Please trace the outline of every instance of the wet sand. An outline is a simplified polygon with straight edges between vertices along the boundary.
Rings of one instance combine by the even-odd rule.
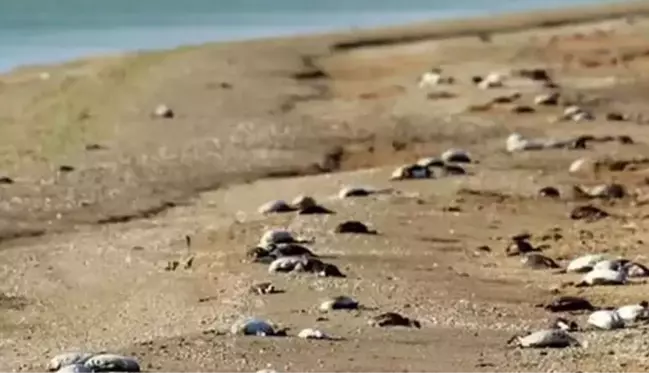
[[[76,348],[113,350],[136,355],[146,370],[251,371],[270,366],[278,371],[403,370],[634,371],[646,369],[648,348],[642,327],[613,333],[578,333],[578,338],[589,342],[588,348],[553,351],[518,351],[505,348],[505,341],[515,332],[547,324],[550,315],[533,305],[553,297],[550,289],[575,277],[523,269],[518,259],[503,255],[510,236],[527,230],[535,244],[547,243],[546,256],[568,259],[585,252],[606,252],[645,261],[646,166],[571,175],[567,167],[579,157],[639,158],[647,154],[649,40],[649,5],[632,3],[616,6],[414,26],[356,33],[206,45],[169,51],[92,59],[56,66],[25,68],[0,78],[0,172],[14,181],[0,187],[1,279],[0,368],[36,371],[55,353]],[[245,252],[268,227],[287,227],[317,239],[313,251],[327,256],[350,276],[345,279],[269,275],[264,266],[245,263]],[[528,79],[510,78],[501,89],[480,90],[471,82],[472,76],[523,68],[547,68],[563,98],[594,112],[595,121],[556,121],[564,107],[531,105],[535,96],[550,90]],[[397,182],[387,181],[394,167],[452,148],[466,148],[478,162],[467,167],[470,175]],[[291,334],[315,325],[346,340],[335,342],[311,342],[292,337],[282,339],[236,338],[218,333],[242,315],[262,316],[291,328]],[[528,136],[628,135],[635,143],[592,143],[585,149],[505,153],[505,138],[515,130]],[[618,201],[589,201],[614,215],[593,224],[568,218],[573,207],[586,203],[571,196],[572,185],[620,182],[635,195]],[[290,199],[299,194],[311,194],[338,213],[327,217],[294,215],[260,217],[256,207],[271,199]],[[622,287],[562,288],[561,294],[581,294],[598,303],[616,306],[643,299],[647,284]],[[316,306],[324,296],[349,294],[380,311],[334,314],[319,322]],[[421,320],[422,330],[376,329],[367,326],[368,316],[393,310]],[[400,193],[350,201],[328,199],[347,183],[396,188]],[[379,236],[341,236],[330,233],[338,222],[349,219],[365,221],[381,232]],[[512,113],[512,104],[496,104],[481,112],[469,108],[517,91],[521,96],[515,104],[534,106],[535,113]],[[423,89],[417,86],[418,77],[435,66],[457,82]],[[165,271],[166,262],[187,257],[183,236],[192,235],[195,265],[189,270]],[[247,293],[249,285],[268,279],[287,292],[259,297]],[[560,200],[537,198],[538,189],[553,185],[563,192]],[[161,103],[175,110],[172,119],[153,118],[150,112]],[[605,117],[616,110],[630,116],[629,120],[613,122]],[[486,244],[492,252],[476,250]]]

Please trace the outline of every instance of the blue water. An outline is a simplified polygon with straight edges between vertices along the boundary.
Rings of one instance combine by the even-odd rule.
[[[170,48],[186,44],[198,44],[210,41],[232,40],[389,25],[426,20],[497,14],[503,12],[609,2],[600,0],[354,0],[83,0],[0,0],[0,71],[6,71],[21,65],[60,62],[84,56],[134,50]]]

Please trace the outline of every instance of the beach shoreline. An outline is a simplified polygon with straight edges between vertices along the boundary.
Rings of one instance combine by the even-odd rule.
[[[183,44],[166,48],[139,48],[91,54],[55,62],[40,62],[12,66],[5,71],[0,71],[0,77],[19,70],[40,68],[79,63],[84,61],[140,54],[170,52],[177,49],[198,48],[216,44],[261,43],[282,40],[317,39],[324,38],[343,39],[342,44],[354,43],[348,39],[359,38],[361,43],[381,43],[381,39],[394,39],[395,43],[421,40],[437,37],[442,38],[465,33],[474,33],[488,32],[496,28],[504,27],[513,30],[542,26],[545,22],[549,27],[567,23],[586,22],[632,14],[641,15],[646,14],[647,8],[642,1],[630,0],[619,3],[574,5],[557,8],[550,8],[510,11],[494,15],[479,15],[452,17],[447,17],[403,23],[356,28],[334,29],[323,31],[310,31],[284,35],[236,38],[231,40],[217,40]],[[506,25],[509,20],[514,20],[511,25]],[[472,26],[473,21],[478,24]]]
[[[514,235],[530,231],[533,244],[549,246],[542,252],[562,263],[586,252],[604,252],[645,261],[643,242],[648,241],[646,164],[638,156],[649,152],[649,107],[643,98],[649,93],[649,2],[632,3],[413,25],[374,30],[186,46],[178,49],[89,58],[58,65],[24,67],[0,77],[0,261],[0,334],[0,369],[40,372],[49,356],[72,349],[105,350],[136,356],[146,371],[254,371],[265,368],[287,371],[449,370],[638,371],[649,366],[642,328],[609,333],[579,332],[578,338],[589,343],[587,350],[515,351],[503,347],[513,333],[545,327],[551,315],[535,305],[556,295],[582,295],[599,305],[615,306],[640,301],[647,285],[575,289],[565,284],[579,277],[528,268],[504,253]],[[348,274],[347,278],[270,274],[265,265],[249,263],[245,254],[269,228],[286,228],[304,237],[314,237],[313,250]],[[224,333],[236,319],[256,315],[292,328],[290,334],[314,325],[343,339],[320,343],[293,337],[275,339],[232,337]],[[472,161],[425,180],[390,181],[394,168],[457,148],[467,150]],[[336,213],[325,216],[259,214],[258,207],[271,200],[288,200],[308,194]],[[506,153],[505,140],[514,132],[531,138],[584,139],[584,147]],[[372,309],[322,315],[316,310],[323,297],[350,294]],[[369,328],[367,319],[381,312],[398,312],[421,321],[422,329]],[[613,182],[625,185],[630,195],[612,200],[575,196],[574,185],[594,186]],[[351,200],[334,197],[346,185],[365,185],[395,192]],[[596,222],[573,220],[570,209],[588,202],[610,213]],[[338,222],[360,220],[378,231],[377,235],[342,235],[335,233]],[[438,67],[453,83],[419,85],[421,75]],[[271,280],[282,293],[250,295],[250,285]],[[591,115],[581,121],[560,119],[570,104]],[[575,175],[567,170],[579,157],[599,166]],[[503,85],[483,88],[474,82],[491,74],[501,77]],[[537,97],[556,91],[561,99],[553,105],[536,104]],[[561,192],[558,199],[540,198],[539,188],[552,186]],[[550,76],[545,81],[524,77],[521,72],[537,69]]]
[[[365,30],[211,43],[172,49],[90,57],[56,65],[23,66],[8,74],[0,75],[2,105],[0,109],[10,114],[2,118],[7,124],[0,131],[5,141],[0,147],[3,161],[0,167],[7,176],[16,177],[26,169],[26,179],[38,179],[52,172],[56,164],[85,159],[83,147],[93,143],[114,143],[116,151],[107,158],[111,161],[118,160],[150,185],[142,190],[158,190],[156,183],[170,184],[160,194],[148,192],[133,199],[144,201],[142,205],[104,202],[96,209],[81,208],[73,222],[102,221],[113,215],[137,215],[166,204],[169,200],[190,198],[196,192],[269,175],[293,175],[319,173],[331,152],[341,146],[353,148],[373,140],[388,144],[395,139],[391,129],[386,132],[363,129],[360,133],[341,118],[343,131],[327,129],[327,120],[321,122],[323,139],[316,140],[307,132],[280,137],[289,151],[260,150],[251,164],[236,148],[236,142],[249,146],[269,146],[268,139],[252,133],[271,133],[278,130],[277,120],[292,122],[279,126],[290,133],[300,128],[293,124],[299,115],[292,107],[305,100],[305,106],[326,100],[337,80],[328,75],[324,66],[346,55],[365,50],[382,53],[380,48],[401,48],[443,40],[474,38],[479,40],[490,35],[506,35],[527,30],[546,30],[630,16],[641,17],[649,12],[647,3],[635,1],[618,4],[590,6],[510,14],[501,16],[430,22]],[[182,86],[189,76],[191,81],[199,80],[209,70],[237,79],[243,78],[244,91],[222,104],[223,114],[207,109],[198,86],[190,86],[188,97],[198,98],[195,105],[178,101],[177,93],[169,89],[171,80]],[[173,143],[149,116],[152,108],[161,103],[183,107],[182,111],[206,111],[200,124],[183,124],[191,119],[189,112],[174,120],[209,138],[211,132],[217,136],[201,145],[199,150]],[[78,207],[68,204],[35,213],[47,225],[57,226],[61,219],[52,219],[52,214],[67,216],[70,208],[76,211]],[[79,198],[92,205],[106,197],[107,190],[97,193],[81,192]],[[204,123],[214,115],[222,115],[227,123],[225,133]],[[94,177],[113,185],[111,172],[94,167],[87,171]],[[142,149],[140,130],[153,131],[159,138]],[[209,90],[227,95],[229,82],[206,82]],[[166,176],[149,174],[148,158],[155,159],[156,167],[169,168]],[[257,109],[243,103],[245,92],[262,104]],[[207,169],[210,162],[224,163],[228,166],[217,172]],[[35,193],[43,194],[40,187],[20,193],[29,201]],[[172,132],[188,141],[199,141],[195,134]],[[182,169],[191,175],[189,179],[175,175],[175,167],[182,164]],[[351,160],[343,168],[365,167],[366,162]],[[279,91],[267,94],[258,91],[257,87],[265,85]],[[171,162],[162,162],[159,152],[170,152]],[[256,73],[266,77],[258,82],[245,77]],[[32,205],[46,206],[42,199],[47,196],[38,196]],[[42,124],[49,118],[56,118],[56,126]],[[218,67],[210,67],[208,60],[219,58]],[[267,55],[269,60],[263,63],[254,59]],[[260,121],[245,129],[245,122]],[[194,175],[190,163],[201,170]],[[230,152],[237,154],[238,162],[231,159]],[[205,152],[206,161],[195,154]],[[394,128],[387,119],[386,128]],[[135,130],[133,139],[127,134]],[[416,69],[410,79],[416,79]]]

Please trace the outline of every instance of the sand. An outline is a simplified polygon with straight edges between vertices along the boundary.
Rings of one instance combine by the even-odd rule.
[[[510,235],[532,232],[534,244],[548,244],[544,254],[563,262],[584,252],[605,252],[646,262],[646,171],[642,162],[622,170],[568,174],[568,167],[578,157],[624,159],[641,158],[647,153],[649,108],[644,98],[649,91],[649,5],[639,3],[419,25],[371,31],[186,47],[175,50],[86,59],[58,66],[27,67],[0,77],[0,175],[12,178],[13,184],[0,185],[0,313],[0,369],[38,371],[56,353],[72,349],[105,349],[136,356],[148,371],[252,371],[268,367],[281,371],[407,371],[411,370],[628,371],[647,369],[649,348],[642,327],[611,333],[576,333],[588,348],[551,351],[509,350],[504,344],[512,334],[546,325],[552,315],[534,306],[559,294],[580,294],[598,304],[615,306],[642,300],[648,285],[550,290],[577,277],[523,269],[518,259],[504,256]],[[245,263],[245,253],[268,227],[286,227],[317,239],[312,248],[348,274],[346,279],[268,274],[265,266]],[[550,90],[526,79],[509,79],[503,88],[479,90],[470,78],[500,70],[547,68],[567,102],[578,103],[595,114],[594,122],[555,121],[563,107],[536,107],[535,113],[515,114],[507,104],[494,105],[485,111],[470,110],[500,96],[520,92],[519,105],[531,105],[534,96]],[[451,147],[467,149],[478,162],[467,166],[470,174],[433,180],[387,181],[394,167],[424,156],[434,156]],[[505,139],[514,130],[528,136],[629,135],[636,143],[628,145],[612,142],[592,143],[586,148],[506,154]],[[305,341],[294,337],[269,339],[221,335],[234,320],[244,316],[260,316],[290,328],[289,335],[314,325],[344,340],[332,342]],[[308,193],[338,213],[330,216],[261,216],[255,211],[265,201]],[[612,181],[623,183],[633,196],[617,201],[579,201],[570,192],[574,184],[592,185]],[[319,322],[318,301],[337,294],[351,295],[375,311],[333,313]],[[422,321],[421,330],[369,328],[367,321],[371,315],[393,310]],[[350,201],[329,198],[348,183],[394,188],[399,192]],[[378,236],[336,236],[331,230],[342,220],[362,220],[378,230]],[[573,206],[595,203],[613,216],[595,223],[569,219]],[[435,66],[457,79],[455,84],[422,89],[417,86],[419,75]],[[270,280],[285,293],[260,296],[247,293],[250,284]],[[192,268],[166,272],[167,262],[195,256]],[[560,200],[537,198],[538,189],[553,185],[563,192]],[[158,104],[166,104],[176,112],[171,120],[150,116]],[[632,117],[616,123],[605,117],[616,110]],[[185,246],[185,234],[194,238],[190,251]]]

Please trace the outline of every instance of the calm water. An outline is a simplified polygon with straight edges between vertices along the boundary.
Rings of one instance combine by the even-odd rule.
[[[94,54],[101,54],[128,50],[170,48],[184,44],[196,44],[209,41],[228,40],[374,26],[396,24],[433,19],[492,14],[520,10],[609,2],[600,0],[361,0],[106,0],[0,0],[0,71],[6,71],[19,65],[57,62]]]

